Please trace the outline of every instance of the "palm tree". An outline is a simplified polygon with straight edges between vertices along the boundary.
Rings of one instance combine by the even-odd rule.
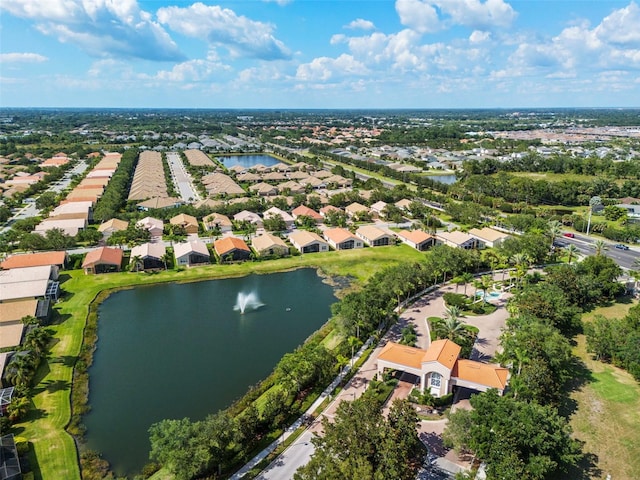
[[[453,316],[449,316],[440,320],[433,326],[437,337],[440,339],[448,339],[454,342],[462,338],[466,338],[468,334],[466,329],[466,325],[457,318]]]
[[[30,401],[28,397],[15,397],[7,407],[7,411],[9,419],[13,422],[15,422],[24,417],[28,412],[30,408]]]
[[[17,387],[26,387],[31,380],[35,372],[35,366],[32,359],[29,355],[21,355],[14,357],[7,367],[7,371],[5,375],[7,379],[11,383]]]
[[[462,312],[458,306],[453,305],[445,308],[444,318],[453,321],[451,322],[456,322],[460,317]]]
[[[41,327],[32,329],[25,337],[24,344],[25,348],[34,352],[37,356],[41,356],[45,352],[51,338],[51,333],[46,329]]]
[[[595,251],[595,255],[598,256],[602,255],[604,251],[608,249],[606,242],[604,240],[598,239],[594,244]]]
[[[161,257],[161,259],[164,265],[165,269],[166,272],[167,268],[168,270],[167,265],[171,258],[171,255],[167,252],[165,252]]]
[[[464,280],[464,294],[466,297],[467,288],[468,284],[473,281],[474,277],[470,272],[466,272],[461,276]]]
[[[568,264],[570,265],[573,258],[577,256],[579,251],[577,247],[575,245],[571,244],[567,247],[568,259]]]
[[[517,253],[512,256],[511,261],[516,267],[516,276],[518,285],[524,277],[528,268],[529,264],[529,258],[527,254],[523,253]]]
[[[134,265],[135,271],[138,272],[139,272],[141,267],[143,267],[143,260],[141,256],[137,255],[133,257],[132,256],[131,260]]]
[[[493,278],[489,275],[483,275],[480,281],[483,291],[483,304],[486,304],[486,298],[489,287],[490,289],[493,285]]]
[[[547,229],[547,233],[550,237],[551,241],[550,249],[552,249],[556,238],[560,236],[562,232],[562,222],[555,220],[553,220],[548,223]]]

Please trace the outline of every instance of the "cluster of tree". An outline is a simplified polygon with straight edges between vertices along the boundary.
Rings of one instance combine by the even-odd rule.
[[[387,418],[382,415],[380,401],[370,394],[371,388],[362,397],[351,402],[341,402],[337,409],[333,421],[323,418],[323,435],[314,437],[312,441],[316,448],[310,462],[298,470],[293,477],[297,480],[369,479],[386,479],[409,480],[415,478],[425,452],[417,434],[418,419],[415,410],[408,402],[399,400],[393,402]]]
[[[614,180],[610,180],[603,177],[596,177],[590,181],[563,180],[556,182],[552,182],[511,175],[505,172],[500,172],[495,175],[468,175],[455,184],[451,189],[451,193],[462,199],[471,201],[484,199],[491,204],[497,198],[515,205],[521,202],[527,205],[562,205],[567,206],[588,205],[591,197],[595,195],[605,198],[618,198],[629,194],[623,188],[619,187]]]
[[[105,221],[116,217],[125,204],[128,195],[132,177],[136,166],[139,153],[137,149],[128,149],[123,154],[119,165],[105,189],[103,194],[97,202],[93,213],[95,221]]]
[[[38,367],[46,356],[52,336],[51,331],[40,325],[36,318],[28,316],[21,319],[26,325],[27,332],[20,346],[16,348],[14,353],[5,368],[3,379],[11,385],[15,386],[12,402],[7,407],[7,417],[10,422],[17,422],[29,411],[31,403],[30,397],[31,395],[30,386],[33,381]]]
[[[478,160],[474,159],[464,162],[464,171],[471,175],[490,175],[500,171],[513,172],[547,172],[559,174],[571,173],[591,176],[596,175],[610,176],[617,179],[626,178],[640,178],[640,167],[637,162],[631,161],[616,162],[609,155],[602,158],[597,156],[581,157],[570,155],[557,154],[546,156],[534,152],[530,152],[524,155],[503,162],[493,158]]]
[[[610,319],[599,315],[591,322],[586,324],[584,329],[586,334],[588,351],[594,353],[597,359],[605,362],[609,362],[626,370],[633,375],[636,380],[640,382],[640,305],[631,308],[626,316],[620,319]]]
[[[609,257],[597,255],[588,258],[578,264],[549,267],[544,277],[531,276],[518,283],[516,295],[509,302],[510,317],[501,338],[502,351],[497,357],[501,364],[512,366],[509,392],[502,398],[493,391],[471,397],[472,411],[459,411],[451,415],[444,437],[446,442],[457,449],[470,451],[487,465],[488,478],[515,478],[542,479],[575,468],[582,456],[579,443],[572,439],[567,419],[559,414],[558,409],[567,394],[569,381],[575,381],[575,363],[572,353],[571,339],[581,327],[580,316],[585,309],[607,301],[622,292],[616,280],[621,270]]]

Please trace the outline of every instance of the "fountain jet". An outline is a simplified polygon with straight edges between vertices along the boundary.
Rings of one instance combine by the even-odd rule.
[[[241,314],[244,314],[247,309],[251,309],[255,310],[264,305],[260,300],[255,290],[250,292],[238,292],[236,304],[234,307],[234,311],[240,311]]]

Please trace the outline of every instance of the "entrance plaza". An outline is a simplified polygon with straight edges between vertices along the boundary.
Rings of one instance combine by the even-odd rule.
[[[444,395],[455,386],[459,387],[455,396],[452,411],[461,408],[470,408],[468,398],[475,391],[483,391],[489,388],[505,389],[508,370],[489,363],[499,349],[499,337],[508,317],[506,303],[511,294],[507,292],[487,301],[499,307],[492,314],[481,316],[464,316],[461,321],[480,329],[469,360],[456,359],[459,346],[449,341],[435,341],[432,345],[427,318],[432,317],[442,317],[445,312],[444,293],[456,291],[456,285],[446,285],[421,297],[401,314],[398,321],[359,370],[322,415],[332,419],[339,402],[343,400],[350,401],[361,396],[370,381],[386,368],[394,368],[405,372],[389,400],[385,411],[393,400],[407,398],[412,389],[417,386],[435,393],[430,374],[441,368],[444,375],[450,372],[443,368],[451,364],[449,382],[444,382],[445,375],[441,378],[438,393]],[[437,457],[435,464],[446,471],[455,472],[469,468],[471,459],[459,456],[443,446],[441,435],[446,426],[446,419],[420,421],[419,435],[433,457]],[[489,377],[492,381],[501,383],[493,385],[487,381],[466,383],[469,379],[464,375],[460,375],[460,368],[454,371],[454,365],[460,367],[460,362],[477,368]],[[399,345],[402,329],[410,324],[414,325],[417,335],[416,348]],[[411,353],[404,351],[405,358],[411,358],[415,371],[403,367],[401,362],[394,366],[390,360],[397,354],[404,356],[398,349],[410,349]],[[312,427],[313,432],[320,430],[321,426],[318,420]],[[457,291],[462,292],[463,287],[458,287]],[[502,276],[496,276],[495,280],[500,280]],[[472,369],[472,375],[476,375],[476,370]],[[438,363],[438,356],[444,364]]]

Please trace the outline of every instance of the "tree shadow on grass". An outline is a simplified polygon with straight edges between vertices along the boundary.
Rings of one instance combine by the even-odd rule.
[[[564,480],[568,479],[575,480],[586,480],[602,478],[603,472],[597,465],[598,459],[597,455],[589,452],[584,452],[576,464],[568,467],[566,471],[556,473],[548,478],[551,480]]]
[[[71,387],[71,383],[65,380],[48,380],[41,383],[35,388],[33,390],[34,394],[40,393],[46,390],[47,392],[52,393],[63,390],[69,390]]]
[[[67,367],[74,367],[78,357],[77,356],[69,355],[64,355],[62,356],[54,357],[49,360],[50,363],[58,363],[63,365]]]
[[[586,365],[580,358],[574,357],[569,367],[569,379],[565,385],[565,395],[562,396],[558,410],[561,415],[568,418],[577,410],[578,405],[575,399],[571,398],[570,394],[571,392],[580,391],[584,385],[591,383],[595,380],[590,369]]]

